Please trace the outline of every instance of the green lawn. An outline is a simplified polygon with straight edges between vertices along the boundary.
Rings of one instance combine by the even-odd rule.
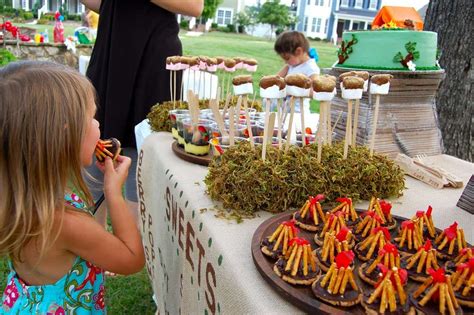
[[[213,32],[198,37],[180,36],[183,42],[184,54],[194,55],[251,57],[257,59],[259,63],[258,71],[253,75],[256,82],[262,75],[275,74],[285,64],[273,50],[273,41],[241,35]],[[138,274],[126,277],[122,276],[107,279],[107,305],[109,314],[154,314],[155,308],[152,298],[153,293],[145,269]],[[320,58],[319,64],[320,68],[330,67],[336,59],[336,47],[330,44],[319,42],[310,42],[311,46],[317,48]],[[5,287],[8,270],[5,260],[0,258],[0,285],[1,291]],[[28,27],[34,27],[42,31],[47,27],[52,40],[52,25],[28,25]],[[78,24],[65,24],[66,35],[71,35]],[[313,104],[311,109],[314,113],[319,111],[317,104]]]
[[[37,30],[37,32],[45,32],[45,30],[48,30],[48,33],[50,42],[53,42],[53,34],[54,22],[51,21],[50,23],[45,25],[35,24],[17,23],[13,23],[15,26],[32,28]],[[77,22],[72,22],[68,21],[63,23],[64,27],[64,31],[65,36],[73,35],[76,28],[81,26],[81,24]]]
[[[254,90],[258,92],[258,82],[259,78],[265,75],[275,74],[284,66],[284,62],[275,52],[273,48],[274,40],[270,40],[244,35],[215,32],[208,33],[198,37],[187,36],[183,31],[180,35],[183,45],[183,54],[199,56],[199,55],[212,56],[245,57],[255,58],[259,63],[257,71],[254,75]],[[329,43],[310,41],[310,46],[317,49],[319,56],[319,60],[318,64],[321,69],[331,67],[336,60],[336,46]],[[312,102],[311,107],[311,112],[319,112],[319,104]],[[222,83],[222,76],[227,74],[218,73]],[[247,72],[241,71],[242,74]]]

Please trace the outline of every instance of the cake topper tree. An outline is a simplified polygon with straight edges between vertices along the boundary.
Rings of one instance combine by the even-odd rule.
[[[405,44],[406,51],[409,53],[405,56],[400,52],[397,53],[394,57],[394,62],[399,62],[405,67],[411,70],[411,71],[415,71],[416,69],[416,64],[412,61],[418,60],[420,56],[420,54],[416,49],[416,42],[409,42]]]
[[[351,40],[344,41],[344,39],[341,43],[341,47],[340,47],[337,52],[338,56],[338,64],[343,64],[349,57],[349,53],[350,55],[353,51],[353,50],[352,46],[356,44],[357,44],[358,40],[354,34],[352,34],[352,36]]]

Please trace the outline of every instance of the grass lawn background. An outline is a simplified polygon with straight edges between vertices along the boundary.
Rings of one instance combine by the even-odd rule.
[[[258,92],[258,81],[261,76],[271,74],[276,74],[284,63],[273,49],[274,41],[243,35],[213,32],[199,37],[191,37],[184,34],[180,34],[183,46],[183,53],[189,55],[198,55],[238,57],[249,57],[257,59],[259,63],[258,70],[253,76],[255,81],[254,88]],[[140,273],[130,276],[119,276],[107,279],[107,285],[106,302],[109,314],[154,314],[156,308],[152,299],[152,290],[145,268]],[[336,59],[336,47],[331,44],[321,42],[311,41],[310,46],[316,48],[319,54],[319,68],[331,67]],[[0,287],[2,291],[5,287],[8,269],[5,259],[0,259]],[[50,39],[54,38],[52,31],[53,25],[28,25],[24,25],[36,28],[43,32],[47,26]],[[72,35],[78,24],[65,24],[65,35]],[[312,103],[311,111],[318,112],[319,108],[317,104]]]

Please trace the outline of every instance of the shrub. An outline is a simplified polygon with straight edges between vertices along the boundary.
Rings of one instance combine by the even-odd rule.
[[[181,20],[180,25],[181,28],[185,29],[189,29],[189,21],[187,20]]]
[[[4,66],[11,62],[16,61],[17,59],[11,52],[5,49],[0,49],[0,66]]]
[[[236,32],[236,26],[233,24],[228,24],[227,27],[229,32]]]
[[[50,22],[50,20],[46,18],[41,17],[41,19],[37,20],[37,24],[42,25],[48,25]]]
[[[211,25],[211,29],[218,29],[218,24],[216,23],[212,23]]]
[[[230,32],[228,28],[229,27],[219,27],[218,26],[217,31],[228,33]]]
[[[26,20],[30,20],[34,19],[34,14],[31,12],[24,12],[23,14],[23,18]]]

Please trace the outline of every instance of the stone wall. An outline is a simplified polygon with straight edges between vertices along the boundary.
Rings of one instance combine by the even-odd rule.
[[[76,52],[74,53],[70,50],[68,50],[64,44],[46,43],[42,43],[20,42],[18,45],[16,41],[10,41],[6,40],[6,49],[13,53],[19,60],[29,60],[52,61],[66,65],[78,69],[79,57],[83,55],[90,56],[92,52],[93,45],[76,45]],[[0,44],[0,48],[3,48],[3,43]]]

